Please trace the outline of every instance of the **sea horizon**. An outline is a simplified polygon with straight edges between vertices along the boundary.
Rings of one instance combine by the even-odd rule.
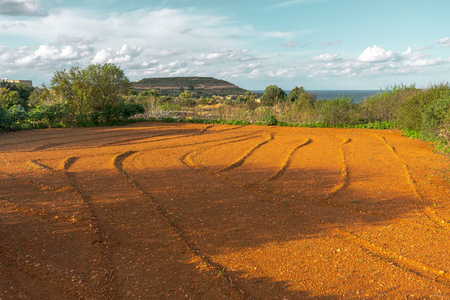
[[[377,94],[384,91],[380,90],[355,90],[345,89],[339,90],[331,89],[329,90],[306,90],[307,92],[312,93],[317,95],[317,100],[327,100],[339,98],[344,97],[353,97],[355,103],[359,103],[363,101],[367,97]],[[252,90],[252,92],[259,94],[263,94],[265,90]],[[291,90],[285,90],[285,92],[288,96],[290,94]]]

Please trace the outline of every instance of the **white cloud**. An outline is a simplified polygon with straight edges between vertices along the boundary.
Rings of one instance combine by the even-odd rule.
[[[152,67],[148,69],[144,72],[145,75],[158,76],[174,76],[189,75],[193,71],[186,67],[189,65],[187,63],[183,61],[178,60],[176,61],[171,62],[168,64],[160,64],[156,66]]]
[[[337,54],[323,54],[312,59],[312,63],[309,67],[310,74],[309,77],[321,79],[335,77],[352,77],[357,75],[362,77],[386,75],[423,73],[429,68],[436,65],[450,63],[450,59],[434,58],[426,58],[429,56],[414,50],[410,47],[400,55],[391,50],[387,50],[378,46],[375,46],[366,48],[358,58],[338,58]]]
[[[199,66],[216,64],[221,63],[239,62],[252,61],[257,58],[247,50],[240,50],[220,49],[222,50],[217,50],[213,52],[201,54],[196,57],[192,58],[193,64]]]
[[[279,68],[277,71],[273,72],[274,71],[269,71],[268,74],[270,77],[287,78],[294,78],[297,74],[294,68]]]
[[[329,61],[333,61],[337,59],[341,55],[337,54],[333,54],[325,53],[313,58],[312,60],[315,61],[325,61],[323,62]]]
[[[405,64],[406,66],[417,67],[423,67],[432,66],[446,62],[445,61],[445,60],[438,58],[440,59],[420,59],[412,61],[406,61]]]
[[[78,46],[66,45],[60,47],[53,45],[40,45],[33,53],[30,48],[25,48],[21,50],[17,51],[13,54],[10,53],[9,56],[13,61],[7,63],[19,66],[29,67],[38,66],[42,66],[47,64],[51,64],[54,62],[69,61],[82,58],[84,56],[91,54],[91,48],[85,45]],[[9,49],[10,52],[14,52],[14,49]]]
[[[450,47],[450,38],[448,37],[446,37],[442,39],[437,39],[436,38],[435,43],[437,43],[441,44],[447,47]]]
[[[366,62],[380,62],[395,59],[396,55],[393,51],[389,50],[387,51],[383,48],[376,45],[372,46],[374,47],[369,47],[365,49],[358,59],[361,61]]]
[[[411,47],[407,47],[409,48],[404,52],[402,53],[402,57],[406,57],[410,55],[412,53],[412,49]]]
[[[135,46],[131,46],[124,44],[120,50],[116,51],[110,48],[101,50],[97,52],[95,56],[91,61],[92,64],[99,64],[108,63],[121,64],[129,62],[135,57],[139,56],[142,52],[142,48]]]
[[[166,57],[171,57],[178,56],[184,53],[184,52],[180,50],[175,50],[165,49],[156,54],[157,57],[165,58]]]

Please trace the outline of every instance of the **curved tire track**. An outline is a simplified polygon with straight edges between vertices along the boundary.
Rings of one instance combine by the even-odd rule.
[[[155,201],[153,197],[142,188],[136,180],[129,176],[123,166],[124,160],[137,153],[137,151],[127,151],[127,152],[117,155],[114,159],[113,165],[118,172],[141,194],[154,206],[165,221],[167,225],[171,228],[174,235],[187,246],[190,251],[206,265],[211,269],[217,271],[232,289],[236,290],[244,299],[252,299],[238,286],[236,281],[226,272],[226,268],[205,255],[201,253],[201,251],[188,240],[182,231],[172,220],[168,213],[159,203]]]
[[[396,158],[402,166],[404,175],[415,196],[417,201],[416,204],[419,210],[423,212],[427,217],[438,225],[446,229],[450,229],[450,221],[440,217],[436,211],[436,210],[426,204],[424,198],[419,191],[417,187],[417,183],[413,180],[409,171],[409,167],[399,156],[397,152],[393,146],[389,144],[383,136],[377,135],[375,136],[382,141],[389,150]]]

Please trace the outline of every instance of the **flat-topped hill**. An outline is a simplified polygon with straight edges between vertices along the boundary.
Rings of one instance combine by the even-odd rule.
[[[241,88],[236,85],[226,81],[213,78],[214,77],[170,77],[166,78],[145,78],[132,84],[137,91],[141,91],[154,89],[158,89],[162,95],[177,96],[184,90],[190,90],[194,96],[201,97],[201,96],[206,97],[215,95],[219,96],[236,95],[244,95],[247,90]]]

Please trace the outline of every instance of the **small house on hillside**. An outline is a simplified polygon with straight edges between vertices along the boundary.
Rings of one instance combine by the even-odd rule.
[[[2,81],[7,82],[18,84],[24,84],[30,87],[32,87],[32,80],[10,80],[7,78],[3,78]]]

